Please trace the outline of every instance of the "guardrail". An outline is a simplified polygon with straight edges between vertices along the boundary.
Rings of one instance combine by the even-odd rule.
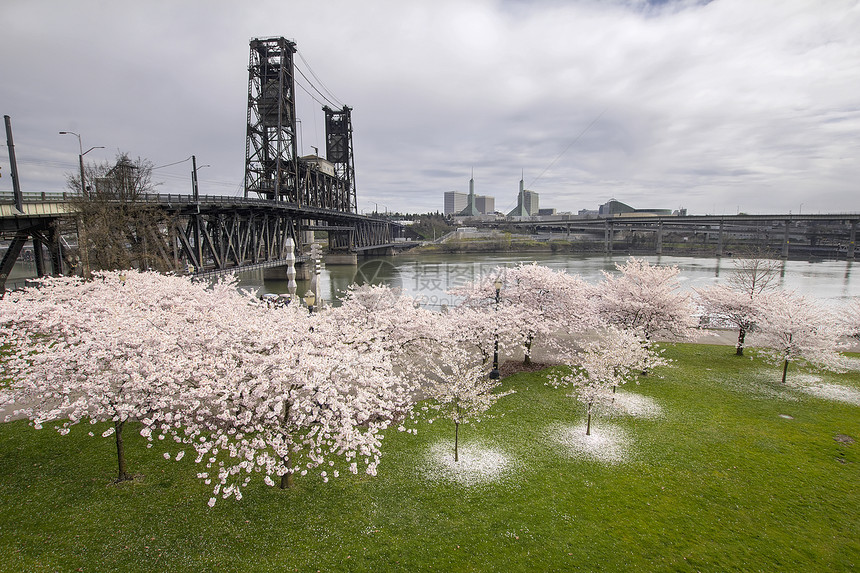
[[[22,193],[24,201],[32,203],[37,202],[67,202],[72,195],[65,192],[31,192],[27,193]],[[11,191],[2,191],[0,194],[0,203],[5,203],[14,204],[14,193]]]
[[[310,215],[318,214],[322,220],[333,216],[395,224],[384,218],[367,216],[354,213],[343,212],[282,201],[276,201],[264,199],[217,195],[200,195],[196,200],[193,195],[179,194],[141,194],[135,198],[135,201],[171,206],[176,205],[223,205],[252,206],[302,211]],[[63,203],[71,200],[78,194],[63,192],[26,192],[22,194],[23,203]],[[8,191],[0,192],[0,204],[14,204],[14,194]]]

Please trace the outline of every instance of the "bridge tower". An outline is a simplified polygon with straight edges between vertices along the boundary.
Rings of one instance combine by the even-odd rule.
[[[336,178],[342,183],[348,202],[350,212],[357,213],[357,202],[355,177],[351,115],[352,108],[345,106],[340,110],[333,110],[327,106],[324,106],[326,133],[326,159],[334,165]]]
[[[296,44],[281,37],[262,39],[251,39],[250,46],[246,146],[245,183],[245,197],[254,192],[261,198],[285,201],[300,204],[297,181],[299,172],[297,151],[295,85],[293,56],[296,51]]]

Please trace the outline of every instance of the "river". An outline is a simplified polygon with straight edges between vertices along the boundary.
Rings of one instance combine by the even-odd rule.
[[[532,254],[420,254],[406,253],[397,256],[361,259],[358,266],[327,266],[322,269],[320,280],[320,294],[327,301],[336,301],[350,284],[382,283],[401,288],[410,295],[421,297],[426,307],[436,309],[458,302],[446,292],[451,288],[486,275],[495,275],[495,269],[500,266],[513,266],[521,262],[529,263],[533,262],[576,275],[591,283],[597,283],[603,278],[602,271],[617,272],[614,264],[625,262],[626,256],[574,256],[567,254],[536,253]],[[860,296],[860,281],[851,261],[818,261],[814,262],[785,260],[778,281],[780,287],[833,304],[838,304],[852,297]],[[679,279],[683,289],[700,288],[725,281],[735,268],[731,259],[661,256],[643,256],[650,264],[675,265],[680,269]],[[240,274],[240,284],[245,287],[259,289],[259,293],[287,293],[287,280],[264,280],[262,271]],[[297,292],[301,296],[308,288],[308,281],[300,281]]]

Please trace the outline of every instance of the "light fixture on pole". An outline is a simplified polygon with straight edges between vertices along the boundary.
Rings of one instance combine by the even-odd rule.
[[[313,291],[309,289],[304,296],[303,299],[309,310],[309,314],[313,314],[313,307],[316,301],[316,297]]]
[[[84,161],[82,157],[94,149],[104,149],[104,146],[97,146],[89,148],[87,151],[83,151],[81,137],[77,132],[61,131],[58,133],[62,135],[67,134],[75,135],[79,141],[79,161],[81,184],[81,193],[85,196],[87,192],[86,189],[85,178]]]
[[[192,155],[192,182],[193,200],[198,202],[199,198],[198,183],[197,174],[198,170],[207,167],[211,167],[209,164],[198,167],[196,163],[196,156]]]
[[[498,332],[497,327],[494,330],[494,346],[493,369],[489,375],[490,379],[500,379],[498,349]],[[501,278],[497,277],[494,283],[495,293],[495,310],[498,311],[500,299],[500,291],[503,285]]]

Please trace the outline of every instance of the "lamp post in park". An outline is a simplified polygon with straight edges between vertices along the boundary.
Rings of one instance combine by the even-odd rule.
[[[314,303],[316,302],[316,296],[310,288],[304,296],[303,299],[309,310],[309,314],[312,314],[313,312]]]
[[[498,332],[497,327],[494,331],[494,347],[493,368],[489,375],[490,379],[500,379],[498,352]],[[495,310],[498,311],[500,300],[500,291],[503,285],[503,282],[499,276],[494,282],[495,294]]]
[[[59,131],[60,135],[70,134],[76,136],[79,142],[79,163],[80,173],[81,197],[87,197],[87,189],[85,181],[84,155],[95,149],[104,149],[104,146],[95,146],[90,148],[86,151],[83,151],[82,144],[82,140],[79,133],[67,131]],[[90,268],[86,232],[84,225],[81,222],[78,229],[80,249],[82,253],[83,265],[82,272],[85,277],[90,276]]]
[[[104,149],[104,146],[95,146],[90,148],[86,151],[83,152],[81,136],[77,132],[61,131],[58,133],[62,135],[68,134],[75,135],[79,141],[79,161],[81,184],[81,192],[84,197],[87,194],[85,180],[84,160],[83,159],[84,155],[95,149]]]

